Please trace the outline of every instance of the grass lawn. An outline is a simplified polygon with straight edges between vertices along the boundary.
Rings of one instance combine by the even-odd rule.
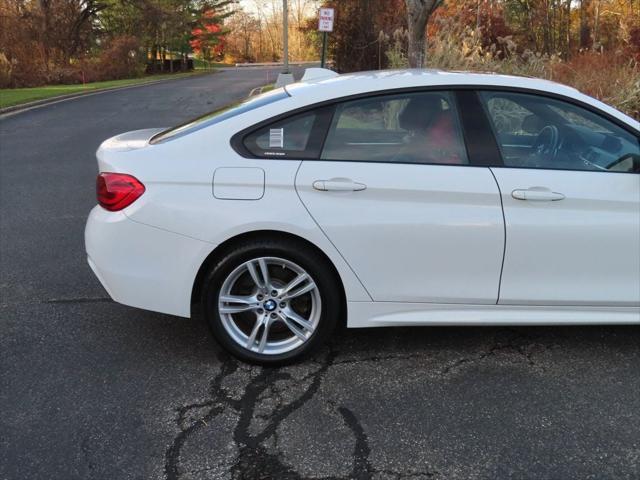
[[[89,83],[84,85],[79,84],[67,85],[55,85],[30,88],[0,89],[0,108],[12,106],[43,99],[52,98],[58,96],[87,91],[152,82],[163,79],[174,78],[179,78],[206,73],[203,71],[181,73],[151,75],[139,78],[107,81]]]

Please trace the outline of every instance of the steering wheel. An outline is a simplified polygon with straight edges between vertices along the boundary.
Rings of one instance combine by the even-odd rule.
[[[527,163],[531,164],[536,167],[543,167],[550,162],[554,161],[557,155],[560,144],[560,138],[559,129],[554,125],[547,125],[541,129],[537,137],[532,146],[532,150]]]

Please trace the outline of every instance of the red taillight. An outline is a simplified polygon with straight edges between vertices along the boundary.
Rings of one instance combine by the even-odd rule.
[[[146,191],[144,185],[133,176],[119,173],[100,173],[97,178],[96,189],[97,187],[97,199],[100,206],[110,211],[118,211],[123,209],[130,205]]]

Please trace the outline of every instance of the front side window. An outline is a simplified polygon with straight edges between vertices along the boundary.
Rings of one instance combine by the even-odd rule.
[[[488,92],[481,92],[481,97],[493,127],[502,155],[505,166],[511,167],[640,173],[640,145],[637,137],[610,121],[581,107],[565,102],[537,95],[506,92]]]
[[[320,159],[328,160],[444,164],[468,164],[466,152],[457,113],[452,95],[447,92],[422,92],[371,97],[340,103],[336,107]]]

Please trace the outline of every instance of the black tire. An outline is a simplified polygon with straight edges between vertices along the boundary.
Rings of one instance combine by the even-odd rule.
[[[237,358],[249,363],[271,366],[288,364],[302,359],[325,341],[333,331],[341,315],[342,305],[342,294],[339,280],[325,257],[302,243],[287,239],[246,240],[225,251],[204,277],[201,302],[202,310],[214,336],[221,346]],[[311,336],[300,346],[288,352],[266,354],[250,350],[237,343],[225,328],[219,310],[218,301],[223,283],[239,266],[246,262],[261,257],[276,257],[295,263],[309,274],[315,283],[321,299],[321,307],[319,321]]]

